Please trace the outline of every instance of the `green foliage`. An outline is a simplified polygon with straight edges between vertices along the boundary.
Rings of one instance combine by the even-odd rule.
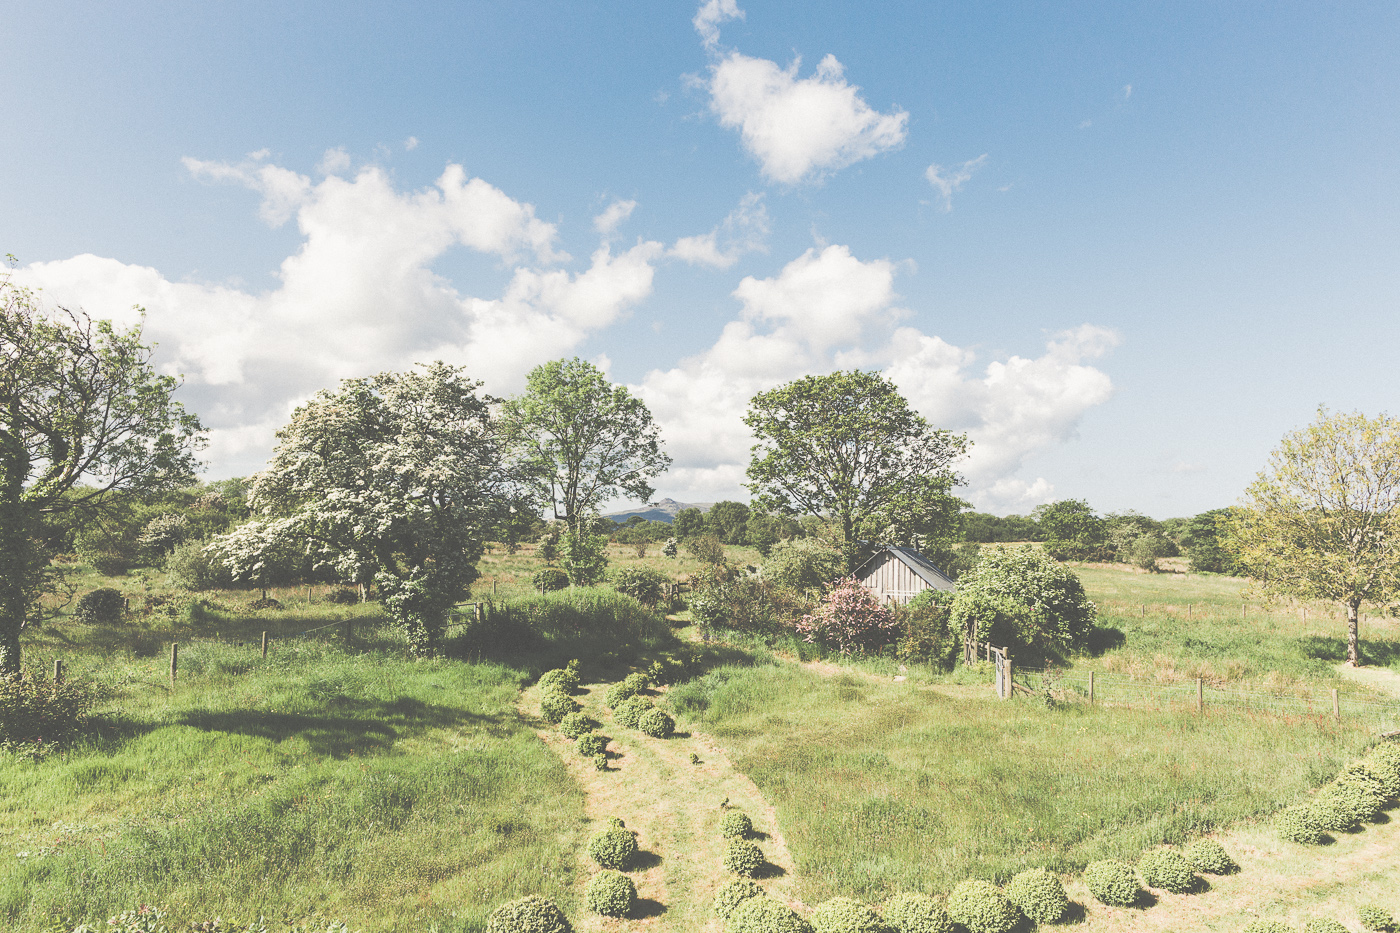
[[[731,913],[725,927],[725,933],[813,933],[812,926],[787,906],[765,896],[757,896],[743,899]]]
[[[636,727],[645,734],[654,738],[663,739],[670,737],[675,729],[675,720],[670,715],[659,709],[653,708],[646,711],[639,716]]]
[[[607,706],[615,710],[623,703],[638,694],[639,688],[633,683],[629,683],[625,680],[610,686],[605,692],[604,701]]]
[[[1303,933],[1351,933],[1344,925],[1332,918],[1315,918],[1306,922],[1303,928]]]
[[[231,588],[235,582],[226,564],[213,557],[206,549],[207,541],[190,539],[177,544],[165,559],[164,565],[170,585],[180,589],[197,592],[217,588]]]
[[[728,810],[721,819],[720,830],[722,836],[729,838],[747,838],[753,831],[752,822],[748,815],[738,810]]]
[[[728,919],[738,906],[744,901],[750,898],[763,896],[763,889],[755,882],[746,878],[739,878],[726,883],[719,888],[714,901],[714,911],[722,919]]]
[[[599,754],[606,754],[607,737],[592,733],[579,735],[575,741],[575,747],[579,754],[585,757],[591,758]]]
[[[962,649],[960,633],[953,629],[951,617],[952,597],[933,590],[925,590],[908,603],[893,610],[899,630],[896,645],[897,655],[900,660],[909,663],[925,663],[944,671],[951,670]]]
[[[745,839],[732,839],[727,843],[723,860],[725,869],[736,874],[750,877],[757,873],[760,868],[766,861],[761,850],[757,844]]]
[[[1380,779],[1390,799],[1400,797],[1400,745],[1393,742],[1385,742],[1371,749],[1366,755],[1365,760]]]
[[[592,732],[597,725],[585,712],[580,711],[567,714],[560,720],[560,732],[569,738],[576,739]]]
[[[596,770],[600,771],[604,771],[608,770],[608,758],[605,752],[600,752],[592,756],[592,760]]]
[[[1368,905],[1358,906],[1358,917],[1364,929],[1381,933],[1395,933],[1396,923],[1394,916],[1386,909],[1378,906]]]
[[[1103,519],[1096,515],[1084,500],[1061,500],[1038,507],[1032,512],[1042,534],[1045,552],[1056,560],[1111,560],[1112,553],[1107,540],[1107,530]]]
[[[987,513],[965,512],[961,515],[963,523],[963,539],[968,542],[987,543],[1013,543],[1039,541],[1042,537],[1041,529],[1033,517],[1018,515],[998,516]]]
[[[615,589],[636,599],[645,606],[654,607],[660,603],[671,580],[660,572],[649,568],[627,567],[614,571],[611,576],[611,582]]]
[[[676,537],[671,537],[666,540],[662,550],[663,555],[669,558],[674,559],[678,557],[679,553],[678,543]]]
[[[574,699],[556,690],[547,689],[540,694],[541,716],[548,722],[557,724],[561,722],[565,716],[580,711],[581,707]]]
[[[642,716],[653,709],[654,705],[649,698],[634,695],[614,706],[614,721],[628,728],[638,728]]]
[[[1231,874],[1237,871],[1239,867],[1218,841],[1210,838],[1200,838],[1187,845],[1183,854],[1188,863],[1195,871],[1208,874],[1223,875]]]
[[[750,507],[738,501],[724,500],[715,503],[705,514],[705,525],[708,532],[716,536],[722,544],[737,545],[744,543],[746,526],[750,516]]]
[[[1181,536],[1181,544],[1190,560],[1190,567],[1193,572],[1208,572],[1234,575],[1239,572],[1235,555],[1227,543],[1229,527],[1232,513],[1230,509],[1217,509],[1198,514],[1187,521]]]
[[[762,576],[776,584],[803,592],[816,593],[844,574],[844,559],[839,549],[831,547],[819,540],[811,538],[796,538],[776,543],[762,566]]]
[[[1242,933],[1297,933],[1292,927],[1281,921],[1257,919],[1249,922],[1242,928]]]
[[[1400,796],[1400,775],[1367,757],[1352,762],[1341,772],[1336,780],[1345,783],[1356,783],[1383,803]]]
[[[960,579],[951,607],[950,625],[960,632],[972,632],[978,642],[1010,647],[1014,656],[1035,659],[1055,658],[1082,644],[1097,622],[1097,607],[1089,601],[1076,574],[1031,546],[989,549],[973,571]]]
[[[985,881],[969,880],[958,884],[950,894],[947,903],[947,912],[953,922],[965,928],[971,933],[1011,933],[1021,918],[1017,908],[999,888]]]
[[[954,926],[943,905],[930,896],[919,893],[904,893],[893,896],[884,903],[881,917],[894,933],[953,933]]]
[[[1373,816],[1381,809],[1382,801],[1370,786],[1354,781],[1342,781],[1338,780],[1322,787],[1309,803],[1310,814],[1320,829],[1327,832],[1347,832],[1355,829]]]
[[[543,690],[553,689],[566,694],[571,694],[578,688],[580,680],[576,665],[564,668],[547,671],[540,677],[537,685]]]
[[[692,507],[679,510],[672,522],[672,526],[675,536],[682,541],[701,535],[705,532],[705,522],[704,513],[698,508]]]
[[[684,545],[687,553],[702,563],[711,565],[718,564],[724,561],[725,557],[722,543],[717,536],[707,533],[684,538]]]
[[[872,592],[853,577],[845,577],[831,584],[815,611],[793,622],[795,631],[807,641],[838,650],[843,654],[874,652],[896,639],[899,623],[894,613],[879,602]]]
[[[1197,888],[1198,881],[1187,858],[1179,851],[1169,848],[1159,848],[1147,851],[1138,862],[1137,870],[1148,887],[1165,890],[1174,893],[1189,893]]]
[[[815,908],[811,915],[810,921],[815,933],[887,933],[887,929],[879,916],[873,909],[857,900],[847,897],[837,897],[826,901]]]
[[[1106,859],[1093,862],[1086,866],[1083,875],[1086,884],[1095,898],[1106,905],[1115,906],[1130,906],[1137,901],[1141,893],[1137,876],[1132,866],[1118,860]]]
[[[570,528],[563,536],[560,547],[560,562],[567,574],[570,582],[576,586],[591,586],[601,582],[605,576],[608,560],[606,554],[607,536],[599,534],[592,534],[582,529]]]
[[[632,690],[634,696],[642,693],[653,686],[653,682],[649,673],[644,671],[634,671],[626,676],[622,682],[628,689]]]
[[[1305,803],[1284,808],[1275,815],[1274,825],[1282,839],[1302,844],[1315,845],[1322,841],[1323,829],[1314,816],[1311,807]]]
[[[13,751],[23,750],[30,754],[40,754],[60,746],[80,732],[86,723],[95,699],[92,687],[84,682],[71,680],[56,684],[38,674],[20,673],[0,676],[0,748]]]
[[[590,857],[603,868],[625,871],[631,867],[638,853],[638,847],[634,834],[620,826],[613,826],[593,836],[588,842],[587,851]]]
[[[81,623],[89,625],[114,625],[120,623],[125,609],[125,599],[120,591],[110,588],[100,588],[86,593],[78,602],[75,615]]]
[[[504,904],[494,911],[487,922],[486,933],[572,933],[573,929],[562,911],[550,900],[536,896],[528,896]]]
[[[1006,896],[1026,917],[1039,924],[1053,923],[1059,921],[1068,909],[1068,899],[1059,877],[1044,869],[1037,868],[1021,872],[1014,876],[1006,887]]]
[[[603,916],[618,918],[627,917],[635,907],[637,896],[635,885],[629,877],[619,871],[604,869],[593,876],[588,882],[585,888],[585,902],[590,910]]]
[[[728,564],[713,564],[707,574],[697,575],[696,584],[687,601],[694,621],[705,628],[722,628],[730,631],[761,636],[771,636],[782,630],[786,620],[804,612],[809,608],[805,600],[785,588],[776,586],[761,575],[747,574]]]

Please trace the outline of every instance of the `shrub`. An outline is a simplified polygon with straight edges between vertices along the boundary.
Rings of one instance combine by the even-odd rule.
[[[575,747],[580,755],[590,758],[599,754],[606,754],[607,739],[603,736],[591,732],[577,737]]]
[[[489,917],[485,933],[572,933],[572,928],[564,914],[552,901],[536,896],[529,896],[500,905]]]
[[[989,882],[969,880],[961,883],[954,888],[948,898],[947,911],[952,921],[967,929],[971,933],[1010,933],[1020,921],[1020,915],[1016,907],[999,888]]]
[[[721,820],[720,829],[722,836],[733,838],[745,838],[751,833],[753,828],[751,819],[742,811],[732,810],[727,812]]]
[[[1303,933],[1351,933],[1344,925],[1334,919],[1328,918],[1315,918],[1306,922],[1303,929]]]
[[[571,713],[579,712],[581,708],[579,704],[570,697],[556,690],[545,690],[541,697],[541,712],[544,719],[549,722],[556,724],[562,722],[563,718]]]
[[[1244,926],[1242,933],[1295,933],[1292,927],[1280,921],[1270,920],[1253,920]]]
[[[637,671],[627,675],[624,679],[622,683],[630,688],[633,695],[640,695],[654,684],[648,672]]]
[[[1383,743],[1372,748],[1368,753],[1365,760],[1377,770],[1387,782],[1389,786],[1400,785],[1400,744],[1392,743]],[[1400,790],[1396,790],[1392,797],[1400,796]]]
[[[956,632],[973,631],[978,642],[1007,646],[1025,660],[1055,657],[1082,643],[1096,625],[1096,606],[1088,599],[1076,575],[1039,549],[1026,547],[988,548],[975,568],[960,579],[952,605],[950,624]]]
[[[608,758],[606,753],[601,752],[594,755],[592,760],[596,770],[600,771],[604,771],[608,770]]]
[[[1130,906],[1137,901],[1140,891],[1137,877],[1132,867],[1120,861],[1114,860],[1101,860],[1089,864],[1084,871],[1084,880],[1094,897],[1102,903],[1112,906]]]
[[[880,918],[873,909],[857,900],[846,897],[835,897],[817,906],[811,915],[810,921],[815,933],[885,933],[886,929]]]
[[[586,845],[589,856],[603,868],[624,871],[630,868],[638,852],[638,847],[634,834],[619,825],[613,826],[593,836]]]
[[[85,594],[78,602],[76,609],[76,616],[81,623],[89,625],[113,625],[121,622],[125,606],[125,598],[118,590],[111,588],[99,588]]]
[[[358,603],[360,599],[359,593],[353,588],[346,586],[337,586],[327,592],[322,598],[326,601],[335,604],[349,604]]]
[[[1068,907],[1068,899],[1059,877],[1044,869],[1032,869],[1016,874],[1006,888],[1006,896],[1026,917],[1039,924],[1054,923],[1062,918]]]
[[[943,906],[930,896],[919,893],[907,893],[893,896],[883,905],[882,918],[894,933],[953,933],[953,924]]]
[[[1139,874],[1148,887],[1160,889],[1179,894],[1188,893],[1196,887],[1197,879],[1188,860],[1178,850],[1167,848],[1158,848],[1146,852],[1139,861],[1137,868]]]
[[[962,635],[950,628],[951,598],[934,590],[925,590],[904,606],[895,608],[896,619],[901,629],[895,649],[900,660],[915,663],[927,663],[946,671],[952,669],[962,649]]]
[[[531,579],[535,591],[549,592],[566,589],[569,584],[569,579],[567,574],[556,568],[546,567],[536,572]]]
[[[164,565],[169,584],[185,591],[196,591],[231,587],[234,583],[231,573],[223,562],[215,560],[205,549],[206,540],[187,540],[176,545],[165,559]],[[351,595],[350,602],[358,601],[358,595],[352,590],[341,588]]]
[[[1363,775],[1374,783],[1385,800],[1389,801],[1400,797],[1400,754],[1396,755],[1393,761],[1386,760],[1386,753],[1380,750],[1391,748],[1388,746],[1382,746],[1374,750],[1364,758],[1348,767],[1344,773],[1352,772]]]
[[[1385,909],[1377,906],[1360,906],[1358,910],[1358,917],[1364,929],[1374,931],[1378,933],[1393,933],[1396,929],[1396,922],[1391,913]]]
[[[95,699],[89,686],[79,681],[54,682],[37,675],[0,675],[0,747],[13,750],[25,746],[42,749],[60,744],[78,733],[86,722]]]
[[[1377,799],[1380,808],[1396,794],[1392,790],[1392,780],[1388,771],[1365,759],[1361,759],[1351,763],[1339,774],[1334,783],[1356,784]]]
[[[746,878],[742,878],[725,883],[717,892],[714,903],[714,911],[722,919],[728,919],[741,903],[750,898],[762,896],[764,892],[762,888],[755,882]]]
[[[585,713],[580,711],[567,714],[560,721],[560,732],[569,738],[576,739],[593,731],[597,724]]]
[[[740,839],[731,839],[727,845],[724,857],[724,866],[728,871],[747,877],[752,877],[766,861],[758,845],[751,841]]]
[[[669,715],[660,709],[652,708],[643,713],[638,719],[637,726],[644,734],[655,738],[664,739],[673,734],[675,727],[675,720]]]
[[[591,878],[585,887],[585,899],[589,909],[603,916],[622,918],[628,916],[635,906],[637,897],[635,885],[629,877],[621,872],[605,868]]]
[[[547,672],[540,677],[537,685],[542,689],[554,689],[567,695],[571,694],[578,688],[579,678],[576,670],[568,669],[556,669]]]
[[[852,576],[843,578],[830,585],[820,604],[812,613],[797,620],[794,624],[796,631],[808,642],[836,649],[845,654],[877,650],[898,638],[899,622],[889,608],[882,606],[873,593]]]
[[[813,933],[811,925],[786,906],[765,896],[745,898],[731,913],[725,928],[726,933]]]
[[[631,697],[614,708],[614,720],[619,724],[629,728],[637,728],[642,715],[654,708],[650,698],[640,697]]]
[[[615,570],[612,575],[612,582],[615,589],[636,599],[645,606],[654,607],[660,603],[666,590],[671,581],[668,577],[658,571],[645,568],[627,567]]]
[[[637,695],[639,691],[624,681],[611,685],[604,694],[604,701],[607,706],[615,710],[623,703]]]
[[[1305,803],[1284,808],[1275,816],[1274,825],[1283,839],[1303,844],[1314,845],[1321,843],[1323,831],[1315,819],[1310,806]]]
[[[1231,858],[1220,843],[1213,839],[1203,838],[1194,841],[1187,846],[1183,853],[1187,861],[1194,870],[1203,873],[1219,875],[1230,874],[1238,870],[1238,866]]]
[[[1345,832],[1353,830],[1376,813],[1380,805],[1376,796],[1358,783],[1345,783],[1333,782],[1320,789],[1308,805],[1311,816],[1321,830],[1331,832]]]

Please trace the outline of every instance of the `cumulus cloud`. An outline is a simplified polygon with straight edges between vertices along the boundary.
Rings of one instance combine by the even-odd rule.
[[[738,8],[736,0],[707,0],[698,9],[692,21],[694,28],[701,37],[703,43],[707,49],[715,49],[719,41],[719,27],[725,22],[746,17],[744,11]]]
[[[594,217],[593,223],[596,230],[606,236],[612,234],[619,225],[631,215],[638,203],[634,200],[616,200],[601,213]]]
[[[945,211],[951,211],[951,195],[960,189],[984,163],[988,154],[984,154],[953,168],[946,168],[931,163],[926,170],[925,177],[934,188],[941,194]]]
[[[749,192],[721,224],[705,234],[679,238],[669,251],[668,255],[694,265],[703,265],[721,269],[729,268],[745,253],[766,250],[765,239],[770,230],[768,214],[762,195]]]
[[[900,323],[909,313],[900,307],[894,284],[896,265],[887,260],[859,260],[843,245],[808,250],[770,278],[745,277],[733,293],[741,305],[737,319],[727,323],[711,348],[668,369],[652,370],[636,388],[663,426],[669,449],[676,461],[667,478],[673,496],[702,498],[740,495],[751,438],[741,421],[753,394],[809,373],[855,368],[880,369],[896,383],[915,408],[935,425],[970,434],[975,446],[961,468],[970,483],[965,493],[983,509],[1026,509],[1053,497],[1053,487],[1043,478],[1018,476],[1037,452],[1073,437],[1085,412],[1109,399],[1113,388],[1109,376],[1085,362],[1104,355],[1118,340],[1112,332],[1089,325],[1054,336],[1037,358],[1012,357],[979,365],[977,354]]]
[[[641,241],[624,250],[601,244],[581,270],[558,267],[570,257],[556,249],[556,227],[536,218],[534,208],[450,164],[433,187],[418,191],[399,191],[379,169],[363,168],[352,179],[329,175],[318,183],[255,156],[240,164],[184,160],[192,174],[207,181],[241,183],[261,195],[260,214],[274,226],[295,216],[303,240],[297,252],[281,262],[276,286],[262,293],[216,284],[171,281],[157,270],[88,254],[16,269],[15,280],[44,290],[47,298],[131,325],[139,318],[132,305],[146,308],[145,336],[159,344],[158,361],[165,371],[185,374],[184,399],[214,429],[210,453],[217,474],[258,470],[271,449],[272,436],[297,402],[339,380],[435,359],[464,364],[495,393],[518,390],[529,367],[572,351],[590,334],[613,323],[652,292],[653,264],[665,251],[662,243]],[[467,296],[432,269],[437,259],[458,246],[522,263],[499,296]]]

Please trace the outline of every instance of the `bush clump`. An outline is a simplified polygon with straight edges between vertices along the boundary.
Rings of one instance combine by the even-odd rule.
[[[957,885],[948,897],[947,911],[953,922],[965,928],[971,933],[1011,933],[1020,920],[1020,913],[1016,907],[999,888],[989,882],[973,880],[968,880]]]
[[[1344,925],[1332,918],[1315,918],[1306,922],[1303,929],[1303,933],[1350,933]]]
[[[1242,933],[1295,933],[1294,929],[1284,922],[1273,920],[1260,920],[1249,921],[1243,928]]]
[[[752,821],[744,812],[736,810],[727,811],[721,821],[720,828],[721,835],[728,838],[746,838],[753,830]]]
[[[633,696],[614,707],[614,720],[619,724],[629,728],[637,728],[641,718],[645,713],[653,708],[653,702],[647,697]]]
[[[566,573],[556,568],[544,568],[534,574],[532,580],[534,590],[541,592],[548,592],[562,590],[568,587],[569,579]]]
[[[1181,852],[1170,848],[1158,848],[1145,853],[1138,863],[1137,870],[1148,887],[1179,894],[1188,893],[1197,887],[1197,879],[1190,864]]]
[[[99,588],[89,592],[79,599],[76,609],[76,616],[81,623],[88,625],[113,625],[121,622],[125,606],[125,598],[118,590],[111,588]]]
[[[1136,902],[1140,894],[1140,890],[1136,874],[1132,867],[1121,861],[1108,859],[1094,862],[1088,865],[1084,872],[1084,880],[1094,897],[1102,903],[1112,906],[1130,906]]]
[[[502,905],[489,916],[486,928],[487,933],[572,933],[572,927],[559,907],[549,900],[538,896],[528,896]]]
[[[857,900],[846,897],[835,897],[817,906],[811,915],[810,921],[815,933],[885,933],[885,927],[877,913],[873,909]]]
[[[1305,803],[1284,808],[1275,816],[1274,825],[1284,840],[1315,846],[1322,841],[1323,831],[1315,819],[1310,806]]]
[[[599,771],[608,771],[608,758],[606,754],[601,752],[594,755],[592,758],[595,769]]]
[[[1373,747],[1367,754],[1365,760],[1387,781],[1387,785],[1396,789],[1389,795],[1393,798],[1400,797],[1400,744],[1387,742]]]
[[[575,744],[575,748],[580,755],[591,758],[597,755],[606,753],[607,739],[603,736],[591,732],[577,737]]]
[[[538,685],[541,689],[555,689],[566,694],[571,694],[578,688],[580,680],[576,665],[578,661],[571,661],[569,667],[561,669],[556,669],[548,671],[539,678]]]
[[[625,871],[630,868],[638,852],[638,847],[634,834],[619,825],[612,826],[593,836],[587,844],[587,853],[601,868]]]
[[[585,900],[588,908],[594,912],[607,917],[622,918],[627,917],[635,906],[637,898],[635,885],[628,876],[616,870],[604,869],[591,878],[585,887]]]
[[[1396,929],[1396,921],[1392,914],[1386,909],[1376,906],[1360,906],[1358,910],[1358,917],[1364,929],[1381,933],[1393,933]]]
[[[1238,866],[1217,840],[1206,838],[1194,840],[1187,846],[1183,854],[1189,864],[1195,871],[1208,874],[1222,875],[1231,874],[1238,870]]]
[[[541,696],[541,714],[546,721],[555,724],[561,723],[565,716],[581,711],[581,707],[574,699],[556,690],[546,690]]]
[[[1382,800],[1388,802],[1400,797],[1400,766],[1392,767],[1369,756],[1351,764],[1343,772],[1339,780],[1353,778],[1364,782],[1373,787]]]
[[[632,690],[632,694],[637,695],[641,694],[653,685],[652,679],[648,673],[639,671],[627,675],[622,682],[623,686]]]
[[[765,896],[759,896],[744,899],[731,914],[725,927],[726,933],[814,933],[811,925],[787,906]]]
[[[90,686],[77,680],[56,683],[41,676],[22,674],[0,675],[0,748],[15,750],[25,747],[35,752],[56,746],[81,732],[95,699]]]
[[[1363,822],[1370,819],[1380,809],[1381,801],[1367,786],[1357,781],[1341,782],[1335,781],[1320,789],[1308,805],[1311,816],[1321,830],[1331,832],[1348,832],[1357,828]]]
[[[953,933],[953,923],[944,907],[932,897],[919,893],[906,893],[892,896],[883,906],[882,917],[888,927],[895,933]]]
[[[724,867],[729,871],[743,876],[750,877],[756,874],[765,861],[764,855],[758,845],[751,841],[742,839],[731,839],[727,846],[724,857]]]
[[[714,903],[714,911],[722,919],[728,919],[741,903],[750,898],[763,896],[763,889],[755,882],[746,878],[742,878],[725,883],[717,892]]]
[[[1026,917],[1039,924],[1054,923],[1061,919],[1068,908],[1068,898],[1059,877],[1046,870],[1037,868],[1021,872],[1014,876],[1006,888],[1006,896]]]
[[[652,708],[643,713],[638,719],[637,726],[643,733],[654,738],[664,739],[672,735],[675,729],[675,720],[669,715],[660,709]]]
[[[586,714],[580,711],[567,714],[561,719],[559,724],[561,733],[570,739],[576,739],[593,731],[597,723]]]
[[[604,701],[607,706],[615,711],[624,703],[637,695],[639,691],[626,683],[626,680],[612,685],[605,691]]]

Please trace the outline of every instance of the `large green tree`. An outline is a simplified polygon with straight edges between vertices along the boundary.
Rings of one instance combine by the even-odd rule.
[[[1038,523],[1047,553],[1058,560],[1111,560],[1112,553],[1107,544],[1107,530],[1103,519],[1096,514],[1085,500],[1058,500],[1036,507],[1031,515]]]
[[[1390,602],[1400,591],[1400,421],[1383,414],[1371,419],[1358,412],[1333,414],[1320,407],[1314,423],[1286,435],[1271,455],[1269,465],[1248,488],[1242,506],[1235,511],[1229,538],[1240,564],[1262,593],[1339,602],[1347,612],[1347,663],[1360,664],[1358,621],[1362,604]]]
[[[504,403],[503,416],[520,471],[537,485],[541,498],[552,504],[554,517],[575,526],[608,500],[620,496],[647,502],[655,493],[649,481],[665,471],[671,458],[662,451],[659,432],[646,405],[623,386],[612,384],[594,364],[576,358],[546,363],[529,372],[525,393]]]
[[[959,528],[957,515],[965,503],[951,495],[951,489],[962,481],[951,465],[967,452],[967,436],[937,429],[912,410],[893,383],[876,372],[840,371],[826,375],[808,376],[753,396],[745,421],[756,439],[747,473],[758,507],[779,513],[825,515],[839,526],[847,569],[852,571],[860,558],[859,541],[932,544],[950,540]]]
[[[67,309],[43,310],[32,293],[0,275],[0,674],[20,670],[22,629],[38,614],[40,597],[54,583],[49,556],[41,541],[45,520],[66,511],[94,518],[120,494],[143,495],[176,488],[192,482],[205,433],[197,418],[172,399],[176,379],[157,374],[150,364],[151,350],[142,343],[140,327],[122,330]]]

